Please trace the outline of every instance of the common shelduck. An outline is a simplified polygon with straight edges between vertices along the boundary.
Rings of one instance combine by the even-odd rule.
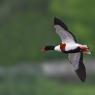
[[[46,51],[53,50],[58,51],[63,53],[68,54],[68,58],[70,63],[72,64],[74,68],[76,73],[80,79],[80,80],[84,82],[86,79],[86,69],[83,63],[83,54],[90,54],[90,51],[88,47],[86,46],[88,45],[83,45],[79,43],[77,43],[77,41],[75,37],[69,30],[65,24],[59,19],[55,17],[54,20],[54,25],[56,32],[60,37],[61,39],[61,43],[59,45],[55,46],[49,45],[51,46],[45,46],[42,50],[42,51]]]

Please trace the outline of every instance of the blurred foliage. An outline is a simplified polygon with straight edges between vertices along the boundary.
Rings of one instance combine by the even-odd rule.
[[[49,44],[53,44],[57,45],[60,41],[60,38],[57,36],[53,27],[53,17],[55,16],[61,18],[67,24],[70,29],[77,37],[78,41],[88,45],[93,53],[92,56],[95,54],[94,50],[95,46],[94,47],[95,36],[94,38],[95,32],[94,33],[95,28],[94,25],[95,21],[94,16],[95,18],[95,1],[93,0],[47,0],[1,0],[0,3],[0,64],[11,64],[22,61],[40,61],[44,59],[47,60],[45,59],[63,58],[63,55],[59,53],[53,53],[52,55],[50,51],[50,56],[41,54],[40,49],[45,45]]]
[[[6,80],[2,81],[0,79],[0,94],[3,95],[94,95],[95,93],[95,88],[94,84],[84,83],[86,84],[82,83],[72,83],[62,82],[61,84],[61,82],[49,80],[44,78],[36,77],[32,78],[34,77],[27,77],[29,76],[17,79],[16,77],[16,79],[12,79],[10,76],[10,78],[6,78]]]

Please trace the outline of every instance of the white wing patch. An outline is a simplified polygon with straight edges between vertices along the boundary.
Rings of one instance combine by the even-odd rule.
[[[74,37],[67,31],[62,27],[58,25],[53,26],[55,27],[56,31],[56,32],[60,37],[63,43],[68,43],[72,42],[75,43]]]
[[[79,64],[79,62],[81,53],[74,53],[72,54],[68,54],[69,60],[71,64],[72,64],[75,70],[77,70],[79,67],[80,62]]]

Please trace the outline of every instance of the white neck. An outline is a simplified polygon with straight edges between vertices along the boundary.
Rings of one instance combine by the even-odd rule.
[[[61,52],[60,45],[56,45],[58,46],[55,46],[54,50],[60,52]]]

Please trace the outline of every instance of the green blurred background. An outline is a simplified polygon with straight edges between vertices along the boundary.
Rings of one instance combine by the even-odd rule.
[[[57,17],[61,19],[66,23],[69,28],[76,36],[79,42],[86,44],[90,47],[92,54],[89,56],[85,56],[86,64],[88,61],[88,64],[92,63],[92,60],[94,60],[95,55],[95,35],[95,31],[94,33],[95,27],[95,0],[0,0],[0,67],[0,95],[95,95],[95,88],[94,83],[95,85],[94,79],[95,79],[94,74],[93,72],[93,76],[89,78],[88,82],[84,83],[85,84],[81,83],[78,79],[74,84],[74,80],[68,80],[64,82],[64,77],[61,81],[59,80],[55,81],[49,79],[44,76],[43,75],[44,71],[40,68],[41,66],[36,64],[41,64],[47,62],[51,64],[53,63],[50,61],[60,61],[60,60],[64,62],[64,55],[60,53],[52,52],[50,52],[46,54],[42,54],[40,50],[44,45],[52,44],[56,45],[60,43],[60,39],[56,33],[55,32],[53,25],[53,21],[54,17]],[[35,69],[34,71],[30,71],[26,73],[25,69],[29,70],[28,69],[28,68],[31,63],[33,65],[31,69]],[[23,68],[23,64],[28,64],[26,65]],[[17,73],[18,69],[22,70]],[[89,68],[90,68],[94,66],[89,66]]]

